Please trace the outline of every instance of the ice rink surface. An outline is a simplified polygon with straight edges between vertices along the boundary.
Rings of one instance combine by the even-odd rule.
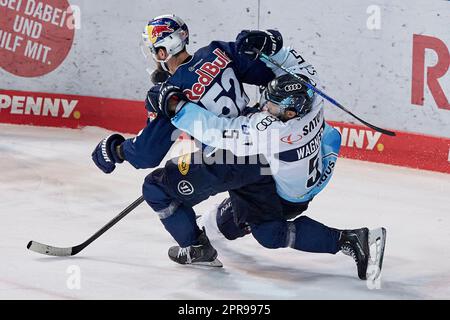
[[[29,239],[57,246],[71,246],[81,243],[140,195],[142,182],[149,170],[136,170],[128,164],[120,165],[112,175],[105,175],[92,164],[90,154],[100,139],[109,133],[105,130],[94,128],[79,130],[0,125],[0,299],[442,299],[450,299],[450,175],[343,159],[339,159],[335,175],[329,185],[312,203],[306,214],[330,226],[341,228],[371,227],[386,226],[387,242],[381,283],[367,283],[358,279],[354,260],[342,254],[328,255],[304,253],[290,249],[270,250],[261,247],[251,236],[231,242],[224,240],[213,241],[225,268],[213,269],[175,265],[167,256],[167,250],[174,242],[151,209],[144,203],[77,256],[64,258],[42,256],[25,249]],[[197,206],[196,211],[200,214],[216,205],[227,194],[220,194]]]

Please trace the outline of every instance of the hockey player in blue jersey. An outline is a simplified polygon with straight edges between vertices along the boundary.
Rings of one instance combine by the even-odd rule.
[[[98,167],[107,173],[113,172],[116,163],[127,161],[137,168],[149,168],[158,166],[174,141],[175,127],[162,112],[172,88],[179,88],[181,95],[201,108],[207,109],[217,116],[231,118],[241,115],[246,110],[248,99],[241,84],[266,85],[277,76],[275,71],[254,56],[249,49],[254,46],[266,54],[274,56],[281,51],[287,55],[284,63],[300,64],[295,51],[282,48],[282,37],[277,31],[243,31],[234,42],[228,43],[216,41],[198,51],[191,57],[184,48],[189,39],[186,25],[178,17],[157,17],[149,23],[144,34],[155,58],[170,74],[160,93],[160,101],[156,104],[150,93],[148,101],[149,108],[156,108],[159,112],[155,119],[149,123],[137,137],[126,140],[118,134],[103,139],[93,153],[93,158]],[[219,192],[229,191],[233,210],[238,213],[243,222],[251,222],[256,226],[265,221],[281,221],[285,207],[277,193],[277,188],[271,176],[261,175],[261,165],[236,161],[230,164],[215,164],[195,163],[195,153],[166,163],[165,167],[154,171],[146,178],[143,189],[144,196],[147,202],[158,214],[163,224],[179,245],[169,249],[169,258],[181,264],[202,264],[221,266],[217,258],[217,252],[209,242],[204,231],[200,230],[195,221],[195,215],[192,206]],[[345,248],[344,243],[339,241],[342,232],[327,227],[310,219],[303,219],[302,229],[305,236],[298,240],[306,251],[334,253]],[[284,235],[271,233],[274,228],[251,228],[255,238],[267,247],[283,247],[296,242],[289,224],[288,229],[283,228]],[[350,243],[353,255],[359,239],[357,235],[352,235],[355,239]],[[315,72],[311,66],[305,63],[302,67],[309,73]],[[297,205],[293,210],[297,214],[307,207],[306,200],[301,211]],[[314,230],[314,237],[308,237],[308,230]],[[290,234],[290,243],[286,241]]]
[[[277,197],[275,185],[271,176],[264,176],[260,174],[262,164],[248,161],[247,156],[238,161],[232,154],[233,163],[196,164],[194,160],[198,154],[203,157],[202,151],[186,156],[167,162],[164,168],[154,170],[144,181],[143,194],[146,201],[158,215],[163,225],[183,250],[174,247],[169,250],[169,257],[179,263],[201,263],[216,266],[221,266],[216,250],[211,246],[205,233],[198,228],[195,219],[194,205],[217,193],[228,191],[236,211],[276,212],[281,210],[278,202],[263,200]],[[236,42],[227,42],[215,41],[191,55],[187,52],[186,47],[189,41],[189,32],[185,23],[177,16],[169,15],[155,18],[148,23],[143,34],[145,42],[153,57],[170,75],[166,83],[181,88],[190,100],[220,116],[233,117],[240,115],[247,108],[248,98],[243,89],[243,82],[259,86],[265,85],[276,76],[263,62],[238,53],[238,43],[243,43],[252,37],[264,45],[259,47],[270,56],[282,48],[282,36],[276,31],[243,32]],[[92,159],[103,172],[112,173],[117,164],[126,161],[138,169],[153,168],[158,166],[180,134],[165,115],[158,112],[156,118],[147,122],[147,126],[134,138],[126,139],[119,134],[114,134],[102,140],[92,154]],[[156,89],[152,87],[147,98],[147,107],[153,112],[152,96]],[[229,156],[224,154],[222,159],[226,160]]]

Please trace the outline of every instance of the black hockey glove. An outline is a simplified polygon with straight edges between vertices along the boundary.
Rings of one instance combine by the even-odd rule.
[[[147,96],[145,102],[145,106],[148,112],[160,113],[159,112],[158,99],[161,86],[160,84],[154,86],[147,92]]]
[[[121,144],[126,140],[123,136],[119,134],[113,134],[103,139],[96,147],[92,153],[92,159],[96,166],[104,172],[108,174],[115,170],[115,163],[122,163],[124,160],[121,149]]]
[[[184,105],[188,100],[180,88],[173,85],[167,83],[163,83],[160,89],[158,101],[158,105],[159,111],[169,118],[172,118]]]
[[[267,30],[263,31],[257,30],[244,30],[239,33],[236,39],[236,47],[239,54],[244,54],[250,57],[251,59],[256,60],[258,57],[256,53],[252,50],[257,49],[263,53],[270,56],[275,54],[280,51],[283,45],[283,40],[282,36],[278,31],[274,30]]]
[[[153,120],[157,117],[159,113],[158,110],[159,110],[158,101],[159,93],[161,85],[160,84],[153,86],[147,93],[147,95],[145,99],[145,107],[147,111],[148,121],[152,121]]]

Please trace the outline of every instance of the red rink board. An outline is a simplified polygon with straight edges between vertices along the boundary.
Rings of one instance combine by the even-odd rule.
[[[109,130],[135,134],[146,125],[147,112],[143,101],[137,101],[61,94],[0,90],[0,122],[5,123],[58,127],[75,128],[81,128],[87,126],[98,126]],[[73,110],[67,110],[66,115],[62,101],[64,100],[76,104]],[[7,107],[9,101],[3,96],[9,96],[11,101],[11,106]],[[42,99],[41,107],[37,106],[39,97]],[[50,99],[47,103],[45,106],[45,99]]]
[[[342,146],[340,154],[343,158],[348,158],[395,165],[441,172],[450,173],[449,151],[450,147],[450,139],[441,137],[436,137],[397,131],[395,137],[380,134],[379,139],[376,138],[377,132],[363,126],[344,123],[329,122],[341,132],[342,140]]]
[[[135,134],[145,126],[147,115],[143,101],[138,101],[59,94],[29,92],[5,90],[0,90],[0,122],[5,123],[72,128],[81,128],[87,126],[98,126],[109,130]],[[341,156],[348,158],[448,173],[450,173],[449,151],[450,147],[450,139],[396,131],[397,137],[382,135],[364,126],[335,122],[329,122],[341,132],[342,138]]]

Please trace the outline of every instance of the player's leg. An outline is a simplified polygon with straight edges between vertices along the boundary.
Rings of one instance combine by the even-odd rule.
[[[280,248],[291,247],[302,251],[326,253],[335,253],[339,251],[337,247],[337,241],[339,237],[339,233],[335,229],[329,228],[307,217],[299,217],[291,222],[286,220],[298,216],[307,209],[309,203],[286,207],[283,216],[274,211],[271,212],[258,210],[245,212],[245,217],[248,222],[243,222],[239,211],[235,214],[231,199],[225,199],[218,207],[203,215],[198,220],[199,225],[204,226],[209,234],[222,236],[229,240],[233,240],[242,237],[251,232],[257,241],[264,247],[273,249]],[[239,207],[247,206],[251,208],[251,203],[244,198],[238,198]],[[275,202],[277,199],[265,197],[264,202],[270,201]],[[303,236],[296,236],[297,232]]]
[[[273,249],[290,247],[301,251],[319,253],[327,253],[334,254],[340,251],[339,244],[340,231],[329,227],[306,216],[301,216],[292,221],[287,221],[283,219],[279,219],[257,223],[250,223],[252,233],[256,240],[263,246],[267,248]]]
[[[235,221],[232,203],[230,198],[225,198],[219,205],[214,207],[197,218],[197,223],[200,228],[205,228],[209,238],[213,240],[216,239],[225,238],[228,240],[235,240],[251,233],[250,227],[246,222],[238,224]]]
[[[200,166],[185,164],[185,167],[180,167],[171,160],[166,163],[165,167],[154,171],[146,177],[143,187],[143,194],[146,201],[158,215],[165,228],[177,242],[179,246],[171,247],[168,253],[170,258],[174,261],[181,264],[204,264],[214,266],[221,266],[221,262],[217,260],[217,252],[212,246],[204,231],[200,230],[195,221],[195,213],[192,207],[194,203],[199,202],[207,198],[207,194],[211,192],[209,183],[202,183],[202,181],[214,182],[218,176],[210,176],[206,170],[199,170]],[[185,157],[194,157],[194,155],[189,155]]]
[[[272,176],[266,174],[263,170],[259,176],[253,175],[248,184],[229,191],[230,198],[226,199],[217,207],[203,214],[197,220],[199,225],[204,226],[209,234],[217,238],[224,237],[229,240],[233,240],[245,236],[251,232],[249,224],[247,222],[247,217],[254,215],[261,219],[271,220],[279,218],[283,218],[283,209],[278,196],[275,183]],[[237,170],[241,171],[241,176],[248,176],[247,172],[247,168],[241,166]]]
[[[290,247],[298,250],[310,252],[335,254],[339,251],[354,258],[357,268],[359,278],[363,280],[368,279],[375,280],[380,274],[383,260],[386,231],[382,228],[373,230],[365,228],[350,230],[339,230],[328,227],[306,216],[301,216],[291,222],[284,219],[278,219],[250,225],[246,223],[237,225],[233,218],[233,209],[230,199],[225,199],[219,207],[199,218],[199,224],[205,227],[214,238],[225,238],[229,240],[233,240],[244,236],[253,231],[253,235],[260,244],[267,248],[272,249]],[[288,220],[294,218],[307,208],[307,203],[299,206],[293,206],[283,213]],[[371,257],[370,250],[371,244],[376,246],[375,252]]]
[[[301,251],[336,253],[336,250],[352,257],[356,263],[359,278],[363,280],[367,278],[374,279],[378,277],[380,273],[383,259],[386,231],[382,228],[371,230],[364,228],[349,230],[340,230],[327,227],[305,216],[288,222],[288,228],[291,234],[287,236],[292,242],[287,245]],[[293,219],[298,211],[306,211],[308,204],[295,204],[282,200],[284,215],[289,219]],[[373,255],[371,257],[370,247],[374,245]]]
[[[249,175],[248,168],[244,166],[240,166],[234,170],[239,173],[238,176],[245,176],[248,184],[236,189],[229,190],[230,198],[224,200],[218,207],[203,214],[198,220],[199,225],[204,226],[210,235],[217,237],[224,237],[229,240],[233,240],[245,236],[251,232],[247,219],[249,215],[255,214],[258,216],[282,217],[282,209],[276,189],[276,186],[272,176],[266,174],[265,170]]]
[[[218,164],[204,164],[198,153],[181,157],[175,161],[171,160],[167,162],[164,168],[155,170],[146,177],[143,189],[144,198],[159,216],[161,221],[166,229],[179,244],[178,250],[198,245],[203,237],[203,233],[198,227],[195,220],[195,213],[192,207],[205,200],[212,195],[232,189],[241,187],[247,183],[260,180],[260,169],[258,165]],[[175,258],[170,255],[173,250],[168,253],[172,259],[180,263],[190,263],[191,257],[183,254],[180,262],[178,254]],[[216,254],[215,250],[209,250],[212,257]],[[207,246],[211,247],[208,241]]]
[[[195,214],[192,208],[185,206],[179,201],[171,196],[167,191],[167,186],[166,188],[168,170],[165,168],[161,168],[155,170],[145,178],[143,189],[144,198],[149,205],[157,214],[165,228],[182,247],[186,247],[194,243],[201,233],[195,222]]]
[[[258,242],[265,247],[273,249],[287,247],[302,251],[317,253],[326,253],[335,254],[340,251],[345,254],[350,256],[355,260],[359,278],[363,280],[369,279],[375,279],[380,275],[384,252],[386,232],[383,228],[371,230],[364,228],[349,230],[341,230],[329,227],[306,216],[300,216],[295,219],[290,221],[283,219],[275,219],[271,221],[262,221],[254,218],[250,221],[250,225],[253,235]],[[295,213],[306,209],[308,204],[296,204],[288,203],[281,199],[288,217],[292,217]],[[374,245],[374,253],[371,257],[370,247]]]

